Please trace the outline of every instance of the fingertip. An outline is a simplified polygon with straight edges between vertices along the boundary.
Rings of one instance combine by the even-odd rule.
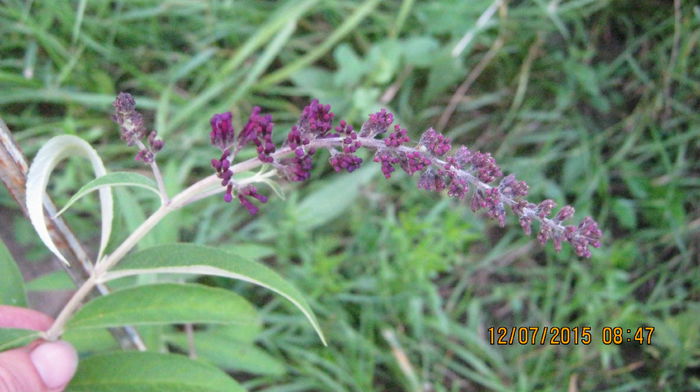
[[[0,326],[6,328],[16,328],[29,329],[41,331],[46,330],[52,325],[53,321],[50,317],[40,312],[31,309],[4,305],[0,305]]]
[[[62,341],[46,342],[36,347],[30,354],[30,358],[45,385],[51,389],[63,387],[68,383],[76,372],[78,361],[78,356],[76,350],[69,343]]]

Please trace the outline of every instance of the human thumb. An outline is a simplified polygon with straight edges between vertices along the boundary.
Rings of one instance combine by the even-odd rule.
[[[30,348],[20,348],[0,353],[0,392],[61,392],[71,379],[76,371],[78,360],[76,351],[69,343],[62,341],[44,342]]]

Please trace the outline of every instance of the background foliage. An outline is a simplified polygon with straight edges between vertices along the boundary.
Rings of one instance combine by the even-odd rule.
[[[274,197],[255,220],[239,208],[209,199],[163,221],[141,246],[177,241],[216,245],[263,261],[294,282],[316,310],[331,346],[323,348],[301,314],[263,291],[217,279],[199,282],[238,290],[261,308],[263,331],[204,330],[198,341],[200,355],[230,371],[252,391],[509,390],[699,390],[700,206],[700,114],[700,8],[687,1],[508,1],[487,12],[497,1],[244,1],[2,1],[0,5],[0,113],[29,157],[50,137],[67,132],[89,140],[111,169],[141,169],[109,120],[111,102],[118,91],[130,91],[167,143],[159,158],[172,192],[209,172],[208,119],[212,113],[231,110],[238,128],[253,105],[261,105],[274,114],[280,139],[312,96],[332,105],[338,116],[358,125],[373,109],[389,107],[414,138],[431,125],[465,145],[493,152],[506,172],[516,173],[530,184],[532,199],[548,198],[577,207],[577,218],[591,214],[601,222],[606,241],[590,260],[579,260],[568,248],[557,254],[525,237],[514,221],[504,230],[446,199],[420,191],[406,175],[384,182],[376,166],[339,176],[318,162],[311,180],[300,186],[286,186],[287,200]],[[595,342],[587,346],[489,346],[487,327],[512,326],[592,326]],[[28,223],[8,210],[16,207],[5,191],[0,191],[4,222],[12,222],[12,240],[23,246],[22,262],[41,262],[47,258]],[[148,194],[118,192],[116,236],[121,238],[153,208]],[[602,345],[599,332],[603,326],[634,327],[655,326],[653,345]],[[68,165],[53,183],[53,196],[60,206],[91,176],[81,165]],[[93,240],[97,198],[86,198],[66,218],[87,244]],[[183,346],[176,329],[150,330],[150,348]],[[233,342],[257,339],[256,351],[242,355]],[[454,50],[464,35],[473,37],[462,50]],[[30,287],[61,287],[51,280]],[[454,101],[454,113],[444,111]]]

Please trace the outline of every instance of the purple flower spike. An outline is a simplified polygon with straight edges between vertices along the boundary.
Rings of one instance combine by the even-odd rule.
[[[451,140],[431,128],[424,132],[417,144],[411,146],[407,130],[396,123],[392,132],[381,140],[377,136],[388,131],[394,120],[394,115],[384,109],[371,115],[358,133],[345,120],[333,129],[332,123],[334,116],[329,107],[313,100],[303,111],[299,120],[291,129],[281,150],[276,152],[271,136],[273,123],[271,117],[261,115],[259,107],[254,108],[246,125],[234,144],[230,113],[216,115],[212,120],[212,142],[223,150],[220,159],[212,159],[211,163],[226,190],[224,200],[229,202],[233,199],[234,185],[232,178],[236,152],[244,145],[251,142],[257,146],[258,157],[251,162],[244,162],[242,167],[250,167],[266,162],[272,163],[280,176],[290,181],[304,181],[309,178],[313,165],[312,157],[317,149],[324,148],[330,151],[329,163],[335,171],[355,171],[363,162],[355,153],[362,147],[375,150],[374,161],[380,163],[383,175],[388,179],[400,166],[408,175],[419,174],[418,188],[436,192],[446,191],[449,197],[462,201],[469,196],[472,211],[483,210],[501,226],[506,224],[506,206],[510,207],[525,233],[531,235],[533,221],[538,223],[537,239],[542,245],[551,239],[555,250],[560,251],[564,242],[569,242],[578,256],[591,257],[590,247],[599,247],[602,233],[593,219],[588,217],[576,226],[561,223],[574,215],[574,207],[564,206],[554,217],[550,217],[555,206],[553,200],[545,200],[537,204],[527,201],[528,185],[511,174],[504,177],[492,154],[469,150],[465,145],[452,150]],[[251,185],[237,192],[238,201],[253,215],[259,211],[253,199],[263,203],[268,200]],[[131,113],[134,104],[127,97],[123,97],[114,105],[123,123],[131,126],[141,120]],[[150,150],[139,154],[139,159],[149,160],[148,151],[158,151],[162,146],[154,134],[149,138]]]
[[[136,104],[135,99],[130,94],[122,92],[117,97],[113,103],[114,113],[112,116],[112,120],[119,125],[122,140],[124,140],[128,146],[138,146],[139,150],[134,159],[149,164],[154,163],[156,154],[164,147],[164,142],[157,138],[157,131],[151,131],[147,139],[147,146],[141,141],[147,133],[143,123],[143,118],[141,114],[135,110]]]
[[[232,124],[232,113],[229,112],[222,113],[213,115],[210,121],[211,128],[210,137],[211,144],[217,147],[222,151],[229,149],[233,145],[235,138],[235,133]]]
[[[111,119],[120,126],[121,138],[126,142],[128,146],[132,146],[145,135],[146,131],[143,124],[143,119],[141,114],[135,110],[135,99],[130,94],[122,92],[117,97],[113,103],[115,111]]]

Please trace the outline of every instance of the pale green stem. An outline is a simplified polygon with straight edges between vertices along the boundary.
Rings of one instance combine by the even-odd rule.
[[[212,191],[218,184],[220,180],[214,174],[199,181],[187,188],[171,199],[169,203],[164,203],[119,245],[114,252],[106,256],[97,263],[90,277],[74,294],[57,317],[51,327],[43,336],[48,340],[57,340],[63,332],[65,325],[82,303],[85,298],[95,285],[101,282],[106,273],[120,261],[149,232],[165,217],[172,212],[200,199],[200,195],[210,196],[224,190],[221,186],[219,191]],[[234,173],[239,173],[249,171],[264,164],[257,158],[252,158],[230,167]],[[342,143],[342,138],[318,139],[307,147],[319,148],[328,147]],[[240,186],[266,179],[274,174],[273,172],[266,172],[236,182]],[[292,152],[286,147],[274,153],[272,157],[279,158]]]

